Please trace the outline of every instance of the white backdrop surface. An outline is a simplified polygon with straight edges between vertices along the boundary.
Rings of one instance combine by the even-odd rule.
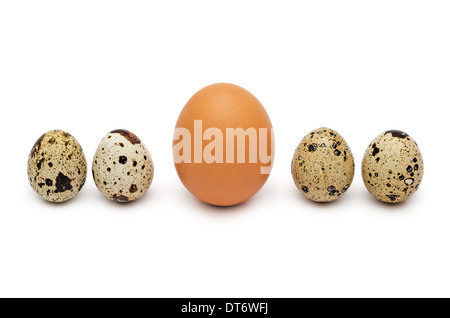
[[[1,1],[0,6],[0,91],[1,123],[0,296],[83,297],[349,297],[450,296],[449,164],[450,46],[450,2],[444,1]],[[230,82],[248,89],[262,102],[271,118],[276,136],[275,164],[268,182],[257,195],[242,205],[219,209],[196,200],[181,184],[174,169],[171,150],[173,127],[184,104],[199,89],[215,82]],[[84,189],[72,200],[63,204],[50,204],[40,199],[28,185],[26,173],[27,155],[38,136],[51,129],[64,129],[81,143],[90,166],[96,147],[106,133],[120,127],[136,133],[149,148],[155,167],[155,177],[149,192],[137,202],[123,205],[108,201],[97,191],[90,172]],[[298,193],[290,174],[290,160],[299,141],[312,129],[324,126],[337,130],[350,145],[356,161],[355,180],[346,194],[332,204],[314,204]],[[420,190],[403,204],[389,205],[377,201],[365,190],[359,168],[365,148],[376,135],[388,129],[404,130],[414,138],[423,152],[425,171]]]

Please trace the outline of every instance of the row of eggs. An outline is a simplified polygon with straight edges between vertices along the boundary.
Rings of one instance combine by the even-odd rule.
[[[101,141],[95,153],[92,165],[92,173],[96,186],[106,197],[117,202],[126,202],[135,200],[141,197],[150,187],[153,177],[153,163],[149,151],[136,135],[126,130],[114,130],[107,134]],[[81,189],[85,183],[87,174],[87,165],[84,153],[81,146],[73,136],[63,130],[53,130],[44,134],[37,140],[30,153],[28,161],[28,178],[33,189],[43,198],[52,202],[64,202],[75,196]]]
[[[173,143],[174,149],[174,162],[179,177],[184,185],[194,196],[207,203],[220,206],[235,205],[247,200],[260,190],[268,178],[274,155],[274,141],[270,119],[261,103],[248,91],[236,85],[221,83],[205,87],[192,96],[181,112],[176,125]],[[296,148],[291,165],[292,176],[299,191],[311,200],[318,202],[330,202],[340,197],[350,188],[354,175],[354,159],[349,146],[340,134],[330,128],[319,128],[308,133]],[[408,134],[397,130],[382,132],[371,142],[364,155],[361,170],[365,186],[373,196],[384,202],[395,203],[403,201],[412,195],[418,188],[423,176],[423,160],[418,146]],[[101,140],[93,159],[92,172],[96,186],[106,197],[117,202],[129,202],[140,198],[150,187],[153,177],[154,167],[149,151],[136,135],[126,130],[113,130]],[[33,189],[43,198],[52,202],[63,202],[75,196],[84,185],[87,173],[87,164],[82,148],[73,136],[61,130],[53,130],[42,135],[33,146],[28,159],[28,179]],[[220,134],[226,131],[226,137]]]

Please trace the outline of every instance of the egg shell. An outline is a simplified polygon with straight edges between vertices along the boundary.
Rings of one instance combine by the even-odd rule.
[[[74,197],[81,189],[86,182],[87,167],[86,160],[82,148],[75,138],[65,131],[59,130],[52,130],[42,135],[33,146],[28,159],[27,170],[29,182],[34,191],[44,199],[51,202],[64,202]]]
[[[223,206],[235,205],[246,201],[258,192],[268,179],[274,155],[274,142],[272,132],[272,124],[266,111],[258,99],[245,89],[236,85],[227,83],[220,83],[205,87],[192,96],[182,110],[177,121],[175,129],[184,128],[188,130],[192,136],[191,153],[195,153],[194,121],[202,121],[202,136],[208,128],[219,129],[223,137],[223,145],[222,150],[223,158],[226,158],[227,148],[226,128],[235,129],[241,128],[246,131],[254,128],[256,132],[256,137],[260,142],[261,138],[260,129],[267,129],[267,154],[272,158],[270,163],[261,162],[260,157],[253,164],[249,159],[249,143],[248,138],[245,144],[245,162],[238,163],[235,155],[239,152],[238,141],[234,143],[235,162],[231,163],[224,159],[222,163],[216,161],[211,163],[204,162],[194,163],[194,161],[177,163],[176,158],[177,154],[174,149],[175,166],[179,177],[185,187],[197,198],[212,205]],[[209,140],[203,140],[201,147],[202,153],[210,142]],[[174,146],[179,142],[174,136]],[[267,172],[261,173],[264,167],[268,168]]]
[[[342,196],[349,188],[352,182],[354,175],[354,159],[350,148],[342,136],[335,131],[329,128],[319,128],[312,131],[302,139],[295,151],[291,164],[291,171],[293,179],[299,191],[308,198],[317,202],[328,202],[333,201]]]
[[[362,166],[361,170],[364,183],[368,191],[376,198],[381,201],[389,203],[396,203],[404,201],[416,192],[422,180],[424,168],[422,155],[418,146],[411,136],[404,132],[397,130],[392,130],[381,133],[370,144],[365,152],[362,162]]]
[[[93,160],[92,171],[94,180],[97,187],[107,198],[116,202],[123,203],[136,200],[142,196],[149,188],[153,180],[154,170],[152,159],[147,148],[136,135],[127,130],[119,129],[110,132],[103,138],[98,146]]]

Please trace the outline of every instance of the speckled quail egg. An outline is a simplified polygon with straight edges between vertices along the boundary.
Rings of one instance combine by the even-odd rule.
[[[418,146],[414,140],[406,133],[398,130],[390,130],[380,134],[371,142],[364,155],[362,163],[362,176],[366,187],[371,194],[380,201],[391,203],[395,203],[402,202],[415,193],[421,182],[423,175],[423,159]]]
[[[61,202],[69,200],[79,192],[85,183],[87,171],[87,166],[85,157],[82,148],[75,138],[68,133],[60,130],[52,130],[42,135],[36,142],[30,152],[27,169],[29,182],[31,186],[43,199],[53,202]]]
[[[93,160],[92,171],[95,183],[98,189],[108,198],[113,201],[122,203],[136,200],[142,196],[149,188],[153,179],[154,170],[152,160],[149,151],[137,136],[129,131],[120,129],[112,131],[105,136],[100,143],[97,149]]]
[[[317,202],[329,202],[337,199],[348,190],[352,182],[354,175],[354,159],[350,149],[343,137],[333,130],[328,128],[320,128],[310,132],[309,134],[305,136],[296,149],[291,165],[291,172],[295,183],[300,192],[310,199]]]

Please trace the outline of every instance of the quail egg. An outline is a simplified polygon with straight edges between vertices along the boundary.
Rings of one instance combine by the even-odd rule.
[[[406,133],[398,130],[390,130],[380,134],[371,142],[364,155],[362,163],[362,176],[366,187],[371,194],[380,201],[391,203],[397,203],[405,200],[415,193],[419,186],[423,177],[423,170],[424,168],[422,155],[416,142]]]
[[[311,200],[318,202],[329,202],[337,199],[348,190],[352,182],[354,175],[354,159],[350,149],[343,137],[333,130],[328,128],[320,128],[310,132],[309,134],[305,136],[296,149],[291,164],[291,171],[294,182],[301,193]]]
[[[151,184],[153,177],[154,171],[152,159],[148,150],[138,137],[130,131],[119,129],[110,132],[102,139],[97,149],[93,160],[92,171],[95,183],[100,192],[111,200],[122,203],[137,200],[147,191]]]
[[[86,160],[82,148],[75,138],[68,133],[61,130],[52,130],[42,135],[33,146],[29,155],[27,169],[29,182],[31,186],[43,199],[53,202],[61,202],[69,200],[79,192],[85,183],[87,170]]]

